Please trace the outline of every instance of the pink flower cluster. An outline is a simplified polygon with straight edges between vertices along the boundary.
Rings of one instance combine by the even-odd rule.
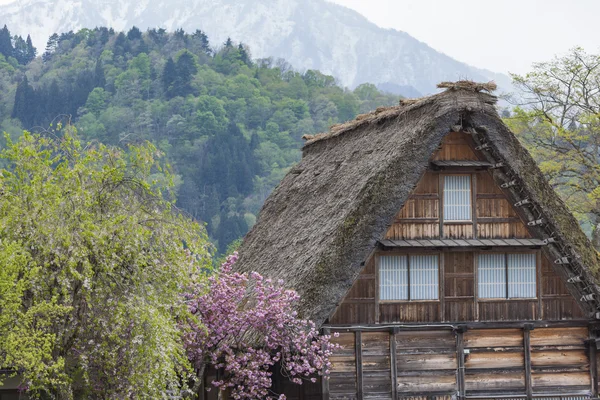
[[[257,273],[243,274],[232,272],[232,267],[239,257],[235,252],[223,264],[218,274],[210,277],[205,285],[198,287],[186,297],[190,311],[198,317],[200,325],[190,322],[191,328],[185,336],[185,343],[189,358],[200,371],[209,363],[222,372],[220,380],[211,383],[220,390],[229,390],[233,399],[254,399],[275,398],[276,394],[271,389],[271,374],[276,365],[281,369],[281,373],[297,384],[302,384],[303,380],[315,382],[318,375],[327,377],[330,366],[329,357],[337,346],[330,342],[330,335],[321,335],[313,322],[299,318],[295,309],[300,297],[294,290],[285,290],[281,281],[273,282]]]

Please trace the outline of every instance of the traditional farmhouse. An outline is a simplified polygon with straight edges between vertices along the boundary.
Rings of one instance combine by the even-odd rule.
[[[571,213],[543,177],[535,162],[497,115],[492,84],[443,83],[443,93],[378,110],[346,124],[334,126],[329,133],[307,138],[301,162],[290,171],[266,202],[258,221],[241,246],[238,267],[243,271],[253,270],[284,281],[302,295],[301,314],[317,322],[325,332],[339,332],[340,348],[334,356],[330,379],[292,391],[294,387],[285,385],[288,398],[341,399],[520,399],[583,399],[598,396],[596,335],[599,324],[598,256]],[[276,389],[284,384],[276,380]]]

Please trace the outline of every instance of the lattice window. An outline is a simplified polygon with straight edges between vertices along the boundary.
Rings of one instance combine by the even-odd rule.
[[[508,279],[508,298],[536,298],[536,255],[530,253],[528,254],[508,254],[507,257]]]
[[[438,256],[436,255],[416,255],[410,257],[410,263],[409,267],[410,275],[410,298],[413,300],[437,300],[438,298],[439,275]]]
[[[444,201],[443,205],[444,211],[444,221],[468,221],[472,220],[471,179],[470,175],[452,175],[444,177]]]
[[[379,271],[380,293],[380,300],[408,300],[408,263],[407,256],[381,256],[379,259]]]
[[[505,254],[480,254],[478,262],[478,298],[506,298],[506,265]]]
[[[381,256],[379,259],[379,282],[380,300],[437,300],[439,297],[439,257],[436,255],[415,255],[409,256]]]
[[[506,254],[502,253],[500,254],[481,254],[478,258],[478,298],[489,298],[536,298],[536,255],[532,253],[524,253]]]

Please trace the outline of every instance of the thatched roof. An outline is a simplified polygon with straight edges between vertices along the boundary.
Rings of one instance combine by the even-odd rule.
[[[533,159],[499,118],[495,107],[496,97],[482,91],[492,91],[495,85],[467,82],[443,83],[447,91],[390,108],[382,108],[348,123],[334,126],[330,132],[307,138],[301,162],[289,172],[265,203],[256,224],[246,237],[241,248],[237,268],[242,271],[256,271],[275,279],[282,279],[302,295],[301,314],[321,324],[330,316],[355,281],[364,264],[427,168],[430,157],[436,150],[447,133],[457,129],[472,131],[477,140],[488,143],[490,161],[505,163],[506,167],[494,170],[496,180],[515,179],[520,183],[514,192],[515,202],[527,196],[534,206],[524,209],[528,219],[544,218],[544,224],[531,228],[541,239],[553,236],[558,241],[544,248],[551,260],[564,256],[571,257],[569,264],[561,265],[564,277],[582,273],[586,278],[583,284],[571,287],[575,296],[597,288],[599,258],[576,220],[546,181]],[[596,304],[583,303],[591,313]]]

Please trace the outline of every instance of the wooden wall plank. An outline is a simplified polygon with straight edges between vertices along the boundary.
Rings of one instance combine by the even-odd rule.
[[[531,346],[554,346],[577,345],[582,345],[588,337],[588,327],[561,327],[559,328],[537,328],[531,332]]]
[[[521,347],[523,344],[523,334],[521,329],[514,329],[475,329],[467,331],[464,335],[465,345],[466,348],[475,348],[482,347],[484,348],[501,346],[504,347]]]
[[[518,389],[525,390],[525,381],[524,372],[510,372],[500,373],[496,372],[487,374],[477,373],[472,374],[467,372],[465,375],[465,389],[467,392],[472,391],[492,391],[497,392]]]
[[[589,372],[561,372],[557,373],[532,373],[533,386],[534,388],[553,387],[561,387],[566,388],[570,386],[574,386],[581,387],[579,386],[590,387],[591,384]]]

